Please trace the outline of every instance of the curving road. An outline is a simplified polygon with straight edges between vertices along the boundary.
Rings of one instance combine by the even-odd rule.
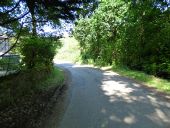
[[[68,87],[64,91],[55,107],[54,111],[45,123],[44,127],[47,128],[170,128],[170,102],[161,96],[152,91],[145,88],[141,85],[127,78],[121,76],[113,72],[109,71],[103,71],[96,69],[88,67],[78,65],[74,65],[67,63],[63,64],[59,64],[57,65],[67,70],[69,73]]]

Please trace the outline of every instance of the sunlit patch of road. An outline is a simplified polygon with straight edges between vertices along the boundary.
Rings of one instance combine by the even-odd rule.
[[[84,65],[76,65],[69,62],[59,62],[58,60],[57,65],[69,72],[70,81],[68,83],[68,88],[64,95],[69,94],[66,98],[65,96],[62,101],[68,101],[61,117],[59,122],[57,126],[49,128],[115,128],[170,128],[170,104],[167,100],[153,92],[145,88],[141,85],[127,78],[121,76],[116,73],[110,71],[97,69],[90,66]],[[58,108],[63,107],[59,105]]]

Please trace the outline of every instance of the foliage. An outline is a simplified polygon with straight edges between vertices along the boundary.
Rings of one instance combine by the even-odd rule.
[[[78,22],[76,27],[74,31],[74,35],[79,42],[80,42],[80,46],[82,47],[81,54],[82,52],[82,58],[85,59],[93,59],[96,63],[100,62],[102,64],[112,64],[112,62],[116,57],[114,50],[116,45],[116,42],[117,34],[119,34],[118,29],[122,24],[124,22],[123,18],[126,12],[128,5],[129,4],[126,4],[122,1],[116,1],[111,0],[107,1],[103,1],[99,6],[99,7],[92,16],[92,17],[84,19],[80,19]]]
[[[79,48],[80,50],[79,42],[77,40],[76,41],[74,37],[64,37],[66,38],[61,38],[60,40],[62,44],[62,48],[58,50],[58,52],[55,57],[54,61],[62,60],[65,61],[70,61],[74,63],[78,61],[79,61],[80,56],[80,52]]]
[[[136,3],[136,5],[128,10],[127,17],[127,21],[129,21],[125,23],[125,28],[123,28],[124,35],[121,37],[123,41],[122,40],[121,51],[121,58],[119,61],[125,65],[133,69],[142,70],[150,74],[161,76],[166,78],[170,77],[170,72],[169,68],[170,60],[170,42],[169,44],[170,36],[170,29],[169,16],[168,14],[169,10],[161,11],[157,6],[153,6],[153,2],[146,2],[148,1],[141,3]]]
[[[170,9],[167,1],[161,1],[157,0],[151,1],[129,1],[120,0],[116,1],[112,0],[108,0],[102,2],[99,7],[91,17],[83,19],[83,18],[78,21],[74,31],[74,35],[79,42],[82,48],[81,52],[82,56],[82,59],[93,59],[95,63],[102,65],[110,64],[114,61],[118,65],[123,65],[133,69],[141,70],[147,73],[166,78],[170,78],[170,32],[169,13]]]
[[[147,86],[156,88],[156,89],[167,93],[170,94],[170,81],[168,80],[163,79],[155,77],[156,76],[150,75],[149,75],[141,71],[130,70],[129,68],[120,66],[113,65],[112,68],[113,71],[115,71],[121,75],[126,76],[126,77],[134,79],[145,85],[147,85]]]
[[[83,11],[87,12],[83,14],[87,15],[89,13],[88,10],[89,8],[89,11],[93,11],[97,4],[97,0],[87,0],[89,1],[81,0],[76,1],[68,0],[41,0],[8,0],[4,1],[0,1],[0,16],[1,17],[0,22],[0,26],[2,27],[9,28],[13,30],[15,30],[18,28],[19,24],[23,24],[24,22],[24,26],[30,30],[32,30],[33,35],[37,35],[37,29],[42,29],[42,25],[43,26],[47,23],[54,26],[60,25],[60,23],[61,19],[66,20],[74,20],[80,13],[81,15]],[[84,9],[81,8],[84,7]]]
[[[24,65],[27,69],[38,68],[45,67],[50,69],[53,63],[53,59],[56,53],[56,48],[60,47],[61,44],[60,43],[57,39],[53,38],[47,38],[37,37],[33,37],[29,38],[28,37],[24,38],[20,41],[22,42],[20,46],[21,55],[23,56],[22,61]]]
[[[16,127],[20,126],[22,127],[26,127],[25,124],[30,119],[32,123],[29,123],[29,126],[34,127],[35,127],[35,122],[37,122],[37,117],[38,117],[43,113],[47,106],[46,106],[49,101],[56,91],[56,89],[62,88],[64,80],[64,75],[63,71],[55,67],[51,73],[50,73],[46,70],[41,70],[41,72],[34,70],[21,71],[20,73],[15,74],[1,78],[0,79],[0,111],[1,115],[0,118],[0,122],[1,126],[6,127]]]
[[[19,56],[15,55],[7,55],[9,56],[1,57],[0,60],[0,70],[8,71],[13,70],[18,70],[19,68]]]
[[[0,103],[1,105],[0,109],[2,109],[1,107],[5,107],[5,106],[17,104],[17,102],[21,102],[18,100],[21,99],[28,97],[26,96],[33,96],[33,93],[36,93],[43,90],[47,90],[52,87],[58,85],[56,86],[60,86],[64,79],[63,72],[56,68],[53,68],[55,69],[51,72],[50,73],[45,69],[40,72],[35,70],[23,71],[17,74],[12,75],[0,78],[1,81],[0,86]]]

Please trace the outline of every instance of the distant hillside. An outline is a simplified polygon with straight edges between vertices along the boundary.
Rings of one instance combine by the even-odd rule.
[[[63,45],[61,49],[59,49],[56,55],[54,60],[57,61],[57,60],[68,61],[74,62],[74,63],[78,61],[80,57],[80,51],[79,42],[73,37],[66,37],[61,39],[62,45]]]

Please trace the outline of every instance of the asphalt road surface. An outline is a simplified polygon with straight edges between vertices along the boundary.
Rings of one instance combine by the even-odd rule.
[[[69,72],[69,76],[68,85],[58,101],[53,112],[45,123],[44,127],[47,128],[170,128],[170,102],[162,96],[151,90],[146,88],[130,79],[123,77],[113,72],[109,71],[104,71],[86,66],[75,65],[67,63],[63,64],[59,64],[57,65],[65,69]]]

